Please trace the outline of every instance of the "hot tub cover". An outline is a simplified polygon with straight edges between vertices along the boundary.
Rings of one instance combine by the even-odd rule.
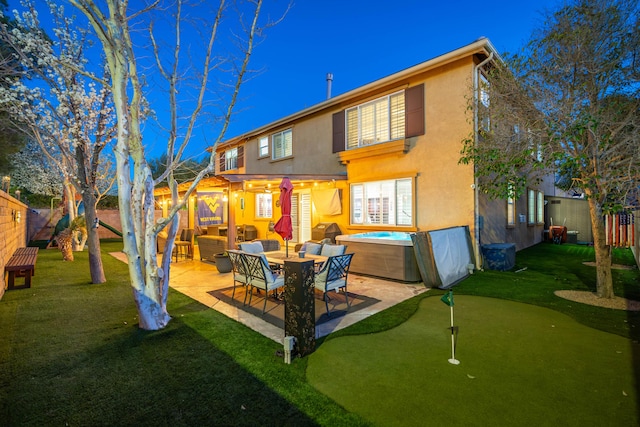
[[[444,289],[450,288],[469,275],[468,264],[475,264],[468,226],[461,226],[437,230],[413,233],[411,236],[420,273],[426,286],[433,286]]]

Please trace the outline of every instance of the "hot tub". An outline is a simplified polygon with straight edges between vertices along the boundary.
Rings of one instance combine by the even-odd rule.
[[[347,246],[347,253],[354,253],[350,268],[351,272],[370,275],[385,278],[407,282],[418,282],[422,280],[416,261],[411,238],[409,233],[399,232],[383,231],[379,232],[371,232],[348,235],[340,235],[336,237],[336,242]]]

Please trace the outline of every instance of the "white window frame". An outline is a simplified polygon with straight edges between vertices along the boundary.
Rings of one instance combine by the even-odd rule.
[[[532,189],[528,189],[527,195],[528,209],[527,208],[528,225],[535,225],[536,211],[536,192]]]
[[[269,156],[269,137],[267,136],[263,136],[258,139],[258,155],[260,158]]]
[[[544,193],[541,191],[537,191],[536,212],[536,223],[539,224],[544,224]]]
[[[255,217],[260,218],[269,219],[273,217],[273,204],[272,193],[255,193]]]
[[[515,227],[516,223],[516,209],[514,193],[513,185],[509,184],[508,190],[509,194],[507,198],[507,227]]]
[[[225,151],[225,171],[236,169],[238,168],[238,149],[239,148],[235,147]]]
[[[404,138],[406,122],[405,101],[405,91],[399,91],[350,108],[345,111],[345,127],[346,149],[354,149],[374,144],[382,143]]]
[[[386,226],[409,227],[414,226],[414,208],[415,193],[414,178],[404,178],[356,183],[351,184],[350,189],[351,198],[350,205],[350,221],[351,225],[374,226]]]
[[[272,159],[276,160],[293,156],[293,143],[292,130],[291,128],[272,134],[271,137],[271,145]],[[281,142],[278,141],[278,137],[281,138]]]

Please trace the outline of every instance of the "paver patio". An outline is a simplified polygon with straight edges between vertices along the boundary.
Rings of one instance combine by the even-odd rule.
[[[199,260],[198,246],[196,245],[195,260],[180,260],[171,264],[170,287],[231,318],[245,325],[278,343],[282,343],[284,336],[284,330],[256,316],[224,302],[209,293],[212,291],[227,288],[233,284],[233,273],[219,273],[213,263]],[[374,304],[360,310],[348,313],[343,316],[334,318],[316,326],[316,338],[322,337],[353,324],[383,310],[428,290],[422,283],[402,283],[350,273],[348,281],[348,290],[350,294],[362,295],[380,300]],[[110,253],[115,257],[126,262],[126,256],[122,253]]]

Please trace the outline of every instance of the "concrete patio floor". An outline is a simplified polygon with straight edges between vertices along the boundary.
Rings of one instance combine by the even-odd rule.
[[[209,293],[213,291],[233,286],[233,273],[218,273],[214,263],[199,260],[199,256],[196,245],[195,260],[180,260],[171,264],[170,279],[170,287],[211,308],[243,324],[269,338],[279,343],[283,342],[284,330],[267,322],[261,318],[248,313],[224,302]],[[331,320],[316,326],[316,339],[356,323],[372,315],[428,290],[422,283],[401,283],[357,274],[349,272],[348,287],[349,293],[367,296],[379,300],[373,305]],[[126,258],[123,253],[111,253],[117,258],[126,262]]]

